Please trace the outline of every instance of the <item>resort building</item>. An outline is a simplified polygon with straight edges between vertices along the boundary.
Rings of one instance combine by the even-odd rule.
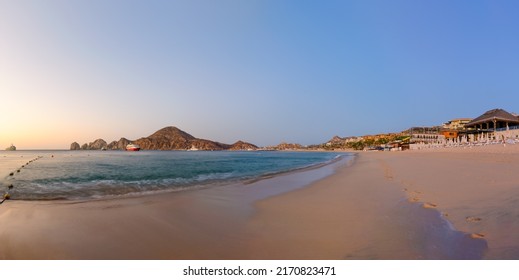
[[[330,147],[341,142],[346,143],[360,140],[366,144],[365,150],[389,150],[422,149],[452,147],[466,147],[479,146],[491,144],[519,144],[519,115],[508,112],[502,109],[494,109],[486,112],[480,116],[474,119],[466,118],[460,118],[451,120],[440,126],[422,127],[412,127],[398,134],[370,135],[357,138],[352,137],[348,138],[335,137],[325,145]],[[390,136],[405,136],[396,138]]]
[[[486,112],[465,125],[466,129],[463,136],[465,138],[470,142],[485,142],[487,143],[496,141],[500,141],[504,142],[511,139],[519,138],[519,117],[502,109],[494,109]]]
[[[412,142],[410,143],[437,143],[443,141],[444,139],[443,135],[440,132],[441,127],[413,127],[406,131],[411,137],[410,141]]]
[[[442,129],[439,125],[434,127],[412,127],[405,132],[410,136],[410,143],[409,148],[415,150],[413,149],[417,149],[430,148],[430,147],[444,145],[446,140],[445,136],[441,132]]]
[[[441,133],[445,139],[455,139],[459,137],[459,130],[450,130],[444,129],[446,130],[442,130]]]
[[[482,115],[471,121],[464,126],[469,130],[474,130],[486,132],[497,131],[502,131],[512,129],[519,129],[519,118],[516,116],[502,109],[494,109],[486,112]]]
[[[442,127],[447,130],[461,130],[465,129],[465,125],[471,122],[474,119],[468,118],[457,118],[459,119],[454,119],[444,123]]]

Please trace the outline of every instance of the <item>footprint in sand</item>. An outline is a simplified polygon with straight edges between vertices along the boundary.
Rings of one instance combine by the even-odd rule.
[[[393,176],[391,168],[387,167],[384,167],[384,172],[385,178],[389,180],[393,180],[394,178],[394,176]]]
[[[423,193],[419,191],[414,191],[407,189],[409,188],[404,188],[402,191],[406,193],[408,196],[408,201],[414,203],[421,201],[420,200],[420,195]]]
[[[469,222],[473,223],[478,222],[480,222],[482,219],[478,217],[476,217],[468,216],[470,217],[466,217],[466,221]]]
[[[428,209],[432,209],[437,208],[437,205],[433,203],[429,203],[427,202],[423,204],[422,207]]]
[[[476,239],[482,239],[486,236],[484,234],[478,233],[472,233],[470,236],[471,238]]]

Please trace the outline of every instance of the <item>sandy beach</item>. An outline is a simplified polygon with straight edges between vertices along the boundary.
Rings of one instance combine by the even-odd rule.
[[[393,152],[372,152],[358,153],[352,163],[346,160],[323,168],[297,172],[246,184],[223,186],[189,191],[85,202],[41,201],[8,201],[0,206],[0,259],[481,259],[519,259],[519,208],[516,203],[519,199],[519,146],[496,145],[469,149],[454,149]]]

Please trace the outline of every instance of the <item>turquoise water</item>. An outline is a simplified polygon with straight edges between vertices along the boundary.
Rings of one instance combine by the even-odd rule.
[[[0,156],[0,187],[4,192],[10,184],[14,186],[9,192],[12,199],[23,200],[86,199],[158,191],[182,190],[256,179],[271,175],[330,162],[341,156],[337,153],[303,152],[218,152],[156,151],[127,152],[123,151],[21,151],[11,152],[1,151]]]

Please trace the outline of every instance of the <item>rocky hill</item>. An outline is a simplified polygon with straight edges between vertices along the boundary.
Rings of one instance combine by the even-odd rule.
[[[307,149],[303,146],[299,144],[295,143],[288,143],[282,142],[276,146],[271,146],[266,148],[269,150],[278,150],[282,151],[291,150],[305,150]]]
[[[125,138],[120,138],[120,140],[118,141],[112,141],[107,147],[107,149],[112,150],[125,150],[126,147],[131,141]]]
[[[159,130],[148,137],[144,137],[131,141],[125,138],[122,138],[118,141],[114,141],[109,144],[102,139],[98,139],[93,142],[80,146],[77,142],[72,143],[70,147],[71,150],[98,150],[102,149],[115,150],[124,150],[129,143],[134,143],[139,145],[144,150],[187,150],[191,149],[202,150],[255,150],[259,148],[252,144],[241,141],[239,141],[231,145],[203,139],[197,138],[175,127],[171,126]]]
[[[258,149],[258,147],[252,144],[241,141],[237,141],[237,142],[231,145],[228,149],[229,150],[254,150]]]

